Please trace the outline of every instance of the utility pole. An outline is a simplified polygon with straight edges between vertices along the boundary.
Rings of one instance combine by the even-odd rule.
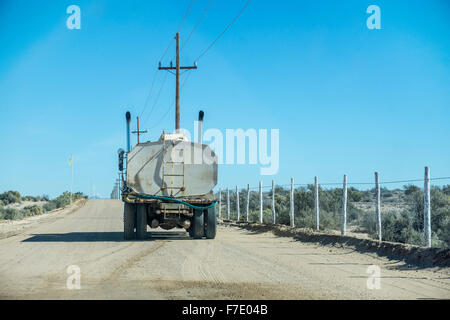
[[[178,132],[180,128],[180,70],[198,69],[197,68],[196,62],[194,62],[194,66],[180,66],[180,44],[179,33],[177,32],[175,37],[176,41],[176,65],[174,68],[171,63],[170,67],[163,67],[161,66],[161,62],[159,62],[159,66],[158,69],[161,70],[175,70],[176,80],[176,117],[175,126],[176,132]]]
[[[250,192],[249,183],[247,186],[247,190],[246,207],[246,222],[249,222],[249,208],[250,196]]]
[[[277,223],[276,222],[275,204],[275,191],[274,180],[272,180],[272,208],[273,220],[273,224]]]
[[[314,180],[314,197],[315,205],[316,223],[316,229],[318,232],[320,228],[319,215],[319,190],[318,177],[316,176]]]
[[[136,133],[137,135],[137,144],[141,143],[140,142],[140,134],[143,133],[147,133],[147,130],[143,131],[140,131],[139,128],[139,117],[137,117],[137,131],[132,131],[132,133]]]
[[[71,167],[71,177],[70,194],[70,205],[72,202],[73,195],[72,193],[73,189],[72,191],[73,185],[73,155],[72,155],[69,160],[69,164]]]
[[[376,201],[376,228],[379,242],[380,241],[382,241],[382,232],[381,227],[382,229],[381,220],[381,194],[380,189],[379,176],[378,172],[375,172],[375,181]]]
[[[240,219],[240,213],[239,196],[239,190],[237,185],[236,187],[236,202],[237,218],[238,223]]]
[[[429,167],[425,167],[424,184],[424,230],[425,246],[430,247],[431,247],[431,206],[430,183],[430,169]]]
[[[347,215],[347,175],[344,175],[343,184],[342,206],[342,221],[341,234],[345,236],[346,235]]]
[[[219,189],[219,218],[223,217],[221,216],[222,200],[221,193],[221,189]]]

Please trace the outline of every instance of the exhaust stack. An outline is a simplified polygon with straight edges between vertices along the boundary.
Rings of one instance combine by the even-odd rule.
[[[201,144],[202,142],[202,128],[203,124],[204,112],[202,110],[199,112],[198,123],[198,140],[197,142]]]
[[[126,114],[126,121],[127,139],[127,153],[130,152],[131,149],[130,144],[130,129],[131,119],[131,115],[129,111],[127,111]]]

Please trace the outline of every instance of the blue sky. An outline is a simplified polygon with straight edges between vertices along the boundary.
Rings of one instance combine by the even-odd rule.
[[[221,165],[219,172],[219,187],[257,185],[260,178],[266,186],[273,179],[280,184],[288,183],[291,176],[299,183],[311,183],[316,174],[322,182],[339,182],[346,173],[350,182],[373,181],[373,171],[379,171],[381,181],[422,178],[424,165],[430,166],[432,177],[450,176],[450,6],[448,1],[259,1],[253,0],[242,15],[198,63],[198,70],[192,71],[183,88],[181,99],[181,126],[191,130],[199,109],[205,110],[205,128],[280,129],[280,169],[276,176],[260,176],[258,165]],[[117,173],[117,148],[125,146],[124,112],[130,110],[134,119],[144,108],[158,63],[180,24],[190,1],[47,1],[1,0],[0,5],[0,140],[1,156],[0,191],[13,189],[25,194],[47,194],[54,197],[70,187],[69,156],[74,155],[74,189],[91,195],[93,188],[102,196],[109,196]],[[215,0],[182,52],[182,63],[189,66],[217,36],[240,10],[245,1]],[[142,117],[141,127],[150,131],[143,139],[156,139],[164,130],[172,132],[174,123],[173,101],[175,78],[161,71],[157,73],[152,95]],[[210,0],[196,0],[180,31],[182,45]],[[68,30],[66,9],[71,3],[81,7],[81,30]],[[381,8],[381,30],[368,30],[366,8],[373,3]],[[168,63],[175,51],[173,44],[162,63]],[[156,104],[156,94],[161,86],[161,94]]]

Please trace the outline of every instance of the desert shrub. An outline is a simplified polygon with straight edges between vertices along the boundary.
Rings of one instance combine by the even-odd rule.
[[[57,207],[56,203],[51,201],[49,201],[43,205],[43,208],[44,212],[49,211],[55,210]]]
[[[349,187],[347,191],[348,199],[349,201],[358,202],[362,201],[364,198],[364,197],[363,193],[353,187]]]
[[[33,206],[28,206],[23,209],[25,217],[26,216],[33,216],[42,214],[44,211],[42,207],[37,205],[31,205]]]
[[[24,217],[23,212],[22,210],[19,210],[11,208],[2,208],[1,211],[3,219],[10,220],[16,220],[21,219]]]
[[[47,201],[47,202],[43,207],[45,211],[49,211],[54,210],[58,208],[62,208],[70,204],[70,192],[66,191],[65,192],[56,198],[52,200]],[[72,196],[73,201],[75,201],[84,198],[88,198],[83,193],[79,192],[75,193],[73,193]]]
[[[408,212],[405,211],[401,213],[396,211],[394,212],[388,212],[382,215],[382,236],[383,240],[388,241],[404,243],[417,244],[423,244],[420,233],[413,226],[413,220]]]
[[[394,203],[398,202],[405,205],[403,209],[386,212],[382,211],[382,233],[383,240],[423,245],[423,227],[424,193],[422,189],[413,185],[407,185],[401,189],[389,190],[381,187],[382,203]],[[445,247],[450,248],[450,185],[440,187],[431,187],[431,207],[432,241],[433,246]],[[348,196],[347,219],[348,223],[359,228],[376,239],[375,210],[359,209],[354,202],[373,202],[375,193],[374,189],[360,191],[352,187],[348,189]],[[339,230],[341,226],[342,188],[326,189],[319,188],[320,224],[321,229],[330,229]],[[313,185],[294,189],[295,225],[299,227],[315,227],[314,195]],[[277,223],[290,225],[290,189],[275,186],[275,206]],[[259,222],[259,192],[251,191],[249,206],[250,212],[250,221]],[[264,193],[264,222],[272,222],[271,201],[271,190]],[[246,190],[241,190],[240,195],[240,204],[242,220],[245,216]],[[235,219],[235,194],[230,192],[231,217]],[[222,200],[223,205],[222,216],[226,217],[226,198],[223,193]]]
[[[450,196],[450,185],[446,185],[442,187],[442,191],[445,195]]]
[[[351,223],[355,221],[358,221],[359,216],[363,214],[363,211],[359,209],[354,205],[351,203],[348,204],[347,213],[347,220],[350,224]]]
[[[41,196],[26,196],[22,197],[22,200],[25,201],[29,201],[36,202],[41,201],[45,200],[43,201],[48,201],[48,199],[49,198],[45,199]]]
[[[414,185],[405,185],[404,187],[404,191],[405,195],[409,195],[417,192],[420,191],[420,188]]]
[[[450,248],[450,216],[446,214],[446,216],[441,222],[440,228],[437,230],[436,234],[439,240],[441,240],[443,245],[442,246],[446,248]]]
[[[19,192],[17,191],[8,191],[1,194],[0,195],[0,199],[5,205],[13,203],[19,203],[21,200],[21,196]]]
[[[6,208],[4,205],[17,202],[17,199],[20,199],[20,194],[15,191],[9,191],[0,195],[1,200],[0,201],[0,219],[15,220],[20,219],[31,216],[39,215],[47,211],[49,211],[66,206],[70,203],[70,193],[66,192],[54,199],[46,202],[42,207],[38,205],[34,205],[28,206],[22,209]],[[26,196],[22,198],[22,200],[31,201],[38,201],[48,199],[48,196],[36,197],[30,196]],[[86,198],[88,197],[79,192],[73,194],[73,200],[75,201],[82,198]]]

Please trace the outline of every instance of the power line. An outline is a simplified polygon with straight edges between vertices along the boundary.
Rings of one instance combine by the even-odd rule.
[[[148,105],[152,93],[156,78],[156,75],[158,70],[155,70],[155,73],[154,73],[152,82],[150,90],[148,94],[145,102],[144,107],[141,112],[140,115],[141,118],[143,114]]]
[[[411,179],[409,180],[404,180],[390,181],[380,182],[380,184],[391,184],[395,183],[416,182],[422,182],[425,180],[423,179]],[[359,182],[355,183],[349,183],[346,185],[373,185],[376,183],[372,182]],[[319,183],[320,186],[333,185],[341,185],[344,183],[340,182],[335,182],[333,183]],[[448,177],[442,177],[430,178],[430,180],[450,180],[450,176]],[[294,186],[306,186],[313,185],[313,183],[309,183],[311,184],[294,184]],[[281,185],[276,185],[276,187],[290,187],[290,184],[283,184]],[[254,187],[249,187],[250,191],[251,190],[259,189],[259,185]],[[266,186],[262,186],[263,190],[265,188],[273,188],[271,187],[273,186],[270,185]],[[246,187],[245,187],[241,189],[246,189]]]
[[[148,103],[150,100],[154,85],[158,71],[158,69],[154,72],[152,83],[149,93],[145,102],[144,107],[140,115],[142,117],[143,114],[148,105]],[[191,1],[177,29],[177,33],[180,30],[191,9],[193,4],[196,0],[191,0]],[[159,61],[162,61],[166,55],[173,43],[173,40],[171,40],[165,50]]]
[[[430,180],[443,180],[450,179],[450,177],[440,177],[436,178],[430,178]]]
[[[188,16],[193,4],[195,1],[196,0],[191,0],[191,1],[180,23],[177,28],[176,33],[178,33],[182,27],[187,17]],[[159,61],[163,62],[162,61],[163,59],[167,53],[170,47],[172,46],[173,42],[172,40],[171,40],[163,55]]]
[[[172,103],[169,106],[164,114],[159,120],[157,123],[148,129],[150,130],[158,126],[165,118],[168,114],[173,108],[174,100],[176,99],[172,99]],[[181,92],[183,88],[188,79],[191,74],[191,72],[189,72],[186,76],[181,86],[180,90]],[[188,71],[190,71],[189,69]]]
[[[196,0],[191,0],[191,1],[184,16],[177,29],[177,32],[179,32],[183,25],[191,9],[193,4],[195,1]]]
[[[203,57],[214,45],[220,38],[234,23],[244,11],[247,7],[251,1],[252,0],[247,0],[247,1],[240,11],[239,12],[227,26],[211,44],[201,53],[195,61],[199,61],[199,59]]]
[[[162,90],[164,87],[167,77],[168,74],[166,73],[163,80],[162,84],[158,93],[155,101],[145,121],[146,123],[150,117],[151,114],[157,104],[158,101],[161,94]]]
[[[193,34],[200,23],[208,10],[213,2],[215,0],[210,0],[207,7],[206,8],[203,12],[202,14],[198,20],[196,24],[186,39],[183,43],[182,47],[181,47],[180,51],[182,51],[185,46],[189,41],[192,35]]]
[[[176,100],[175,105],[176,103],[175,122],[175,129],[177,133],[180,128],[180,70],[190,70],[197,69],[197,65],[195,62],[193,66],[180,66],[180,39],[178,31],[175,36],[176,42],[176,66],[173,66],[171,62],[169,66],[162,66],[160,61],[159,64],[158,70],[163,70],[171,72],[173,70],[175,71],[176,89],[175,96],[176,94]]]
[[[239,12],[216,39],[202,52],[196,60],[197,61],[207,53],[221,37],[234,23],[244,11],[251,1],[252,0],[248,0]],[[181,49],[181,51],[189,41],[192,35],[200,23],[214,0],[210,0],[206,8],[197,22],[193,29],[188,36]],[[192,6],[195,0],[191,0],[189,5],[184,16],[177,29],[177,34],[184,24],[184,23],[192,8]],[[173,42],[171,41],[164,52],[162,57],[161,57],[160,61],[162,61],[167,53]],[[153,84],[156,78],[156,74],[155,72],[154,79],[152,82],[152,87],[149,94],[147,100],[149,100],[153,89]],[[145,103],[141,116],[143,114],[148,104],[148,102]],[[169,109],[162,119],[166,116],[170,109]],[[189,77],[189,73],[186,79]]]

